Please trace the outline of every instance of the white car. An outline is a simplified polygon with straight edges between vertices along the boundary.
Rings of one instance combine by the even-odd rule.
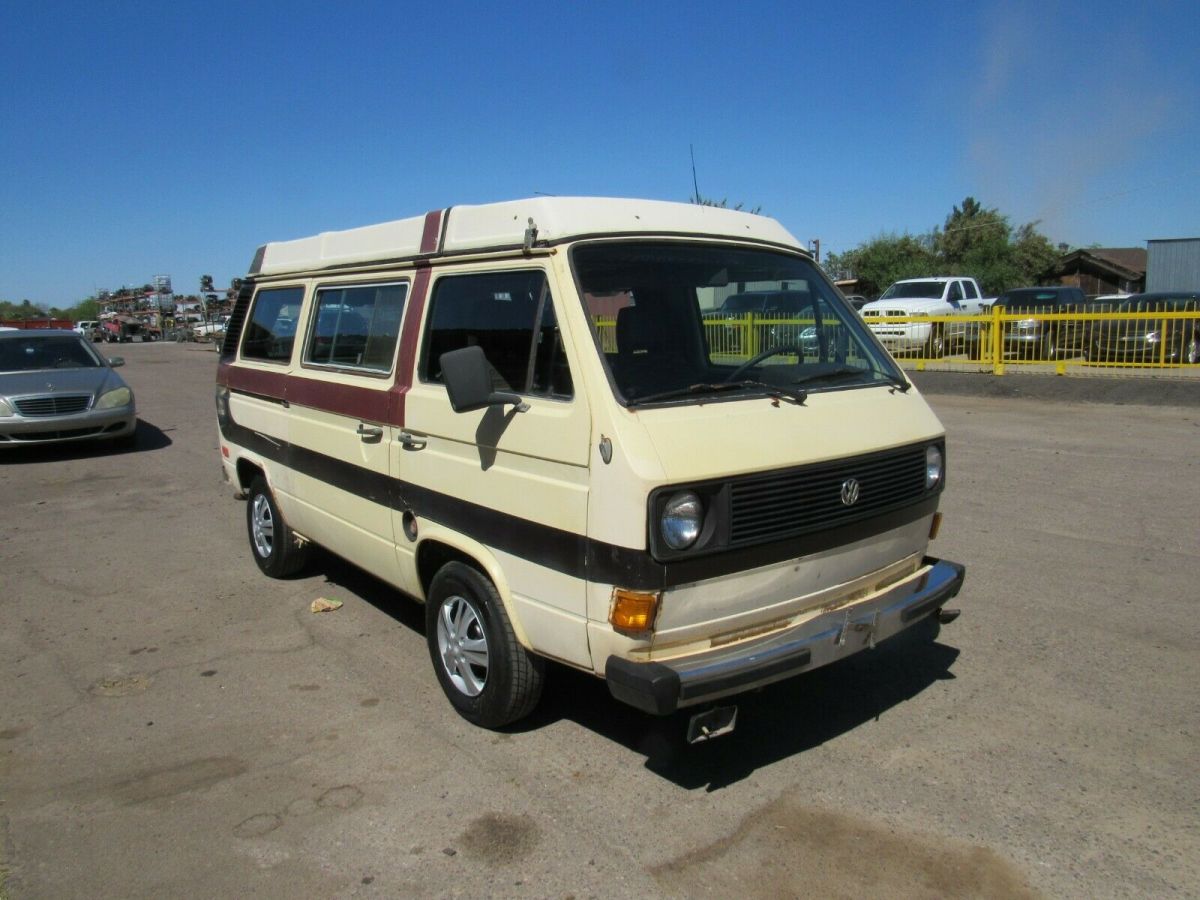
[[[219,339],[225,333],[228,316],[222,316],[210,322],[202,323],[193,327],[192,331],[196,340],[211,339]]]
[[[900,280],[892,284],[879,299],[863,306],[860,313],[872,331],[891,352],[918,352],[933,359],[944,356],[948,343],[961,343],[966,335],[966,324],[948,329],[944,323],[926,322],[879,322],[880,318],[919,317],[941,317],[959,314],[978,314],[985,303],[975,278],[956,276],[934,276],[926,278]]]

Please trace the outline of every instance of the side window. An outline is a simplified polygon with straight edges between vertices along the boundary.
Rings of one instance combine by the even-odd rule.
[[[304,289],[300,287],[260,290],[254,299],[242,346],[242,358],[281,363],[290,361],[298,316],[303,298]]]
[[[367,370],[384,374],[391,370],[408,288],[406,283],[318,288],[304,356],[305,363]]]
[[[481,346],[493,370],[493,379],[497,389],[565,398],[573,395],[572,381],[545,274],[540,271],[519,271],[442,277],[436,282],[430,303],[424,347],[419,370],[422,381],[441,382],[440,355],[449,351],[473,345]]]
[[[959,281],[952,281],[950,284],[947,299],[951,305],[959,305],[963,296]]]
[[[968,299],[979,299],[980,297],[976,284],[972,281],[962,281],[964,296]]]

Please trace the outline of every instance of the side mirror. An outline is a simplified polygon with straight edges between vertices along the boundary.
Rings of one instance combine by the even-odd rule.
[[[125,359],[122,357],[113,357],[107,359],[108,364],[113,368],[120,367],[125,365]]]
[[[530,407],[515,393],[494,391],[491,370],[482,347],[470,346],[441,354],[439,361],[452,408],[457,413],[473,411],[495,405],[514,404],[518,412],[526,412]]]

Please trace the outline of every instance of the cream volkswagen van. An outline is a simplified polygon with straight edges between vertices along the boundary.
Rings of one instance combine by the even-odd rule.
[[[538,700],[549,659],[605,678],[612,697],[655,715],[692,707],[691,738],[703,739],[732,729],[736,709],[727,698],[855,654],[931,616],[948,622],[956,612],[943,608],[963,584],[964,567],[927,556],[946,479],[944,430],[932,411],[798,242],[772,218],[724,209],[654,201],[587,198],[538,198],[436,211],[421,217],[264,245],[254,258],[227,328],[218,371],[216,397],[224,475],[245,499],[250,552],[264,574],[280,578],[298,570],[314,543],[362,567],[425,605],[429,654],[440,683],[455,710],[479,726],[499,727],[531,712]]]

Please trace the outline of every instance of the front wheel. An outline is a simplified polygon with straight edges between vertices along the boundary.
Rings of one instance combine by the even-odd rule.
[[[428,649],[440,685],[457,712],[472,723],[487,728],[497,728],[518,720],[531,712],[539,700],[543,683],[544,661],[526,650],[518,641],[494,585],[476,569],[458,561],[443,566],[433,578],[426,603],[426,633]]]
[[[280,513],[264,477],[260,475],[252,481],[247,500],[247,527],[253,557],[264,574],[274,578],[283,578],[300,570],[308,559],[309,545],[300,543]]]

